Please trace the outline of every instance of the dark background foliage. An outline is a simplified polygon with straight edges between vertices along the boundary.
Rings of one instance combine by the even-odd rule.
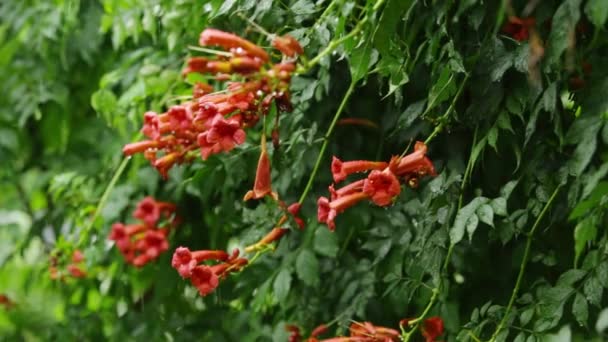
[[[308,331],[320,323],[332,321],[338,335],[354,320],[395,327],[400,318],[419,316],[428,306],[428,315],[440,315],[446,323],[446,341],[500,340],[505,341],[600,341],[606,338],[608,274],[606,220],[608,201],[608,80],[607,2],[603,0],[530,1],[304,0],[219,1],[170,0],[11,0],[0,3],[0,233],[0,290],[17,304],[11,309],[0,308],[0,336],[7,340],[125,340],[286,341],[285,323],[298,324]],[[223,282],[215,293],[203,298],[170,267],[170,253],[140,270],[127,266],[107,238],[111,223],[127,220],[138,200],[148,195],[176,203],[185,221],[171,240],[171,250],[181,244],[194,249],[230,249],[254,243],[272,227],[280,213],[273,202],[243,203],[242,196],[251,187],[257,162],[259,134],[249,133],[247,142],[233,152],[172,169],[166,182],[139,156],[129,160],[124,173],[117,175],[123,145],[139,138],[142,113],[148,110],[162,111],[190,92],[192,79],[182,79],[180,72],[205,26],[235,32],[267,48],[270,42],[250,25],[246,17],[273,33],[293,35],[303,44],[308,60],[321,57],[292,80],[294,112],[281,117],[281,147],[272,150],[273,186],[288,203],[297,200],[306,185],[330,122],[352,83],[355,89],[341,117],[368,119],[378,127],[338,125],[303,208],[306,230],[288,233],[273,253],[266,253],[251,266]],[[316,222],[316,200],[331,182],[330,158],[386,160],[403,152],[412,141],[429,139],[429,154],[440,175],[403,192],[394,205],[384,209],[365,203],[340,215],[335,234]],[[82,280],[50,281],[48,273],[50,251],[83,249],[90,277]],[[535,17],[529,39],[519,42],[500,30],[511,15]]]

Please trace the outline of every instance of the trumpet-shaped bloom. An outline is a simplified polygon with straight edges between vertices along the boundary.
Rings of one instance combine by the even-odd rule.
[[[363,190],[370,198],[374,203],[380,206],[386,206],[392,203],[393,199],[400,194],[401,188],[399,181],[390,169],[387,168],[382,171],[376,170],[372,171],[364,182]]]
[[[154,226],[160,217],[160,209],[156,202],[153,198],[148,196],[141,200],[138,204],[135,211],[134,210],[133,217],[141,220],[149,226]]]
[[[426,342],[435,342],[438,337],[444,333],[444,323],[441,317],[435,316],[429,318],[425,320],[423,326],[421,330],[423,336]]]
[[[201,262],[207,260],[217,260],[224,261],[228,260],[228,255],[226,252],[217,250],[203,250],[191,252],[187,247],[178,247],[175,251],[172,258],[172,267],[176,269],[183,278],[190,278],[193,269]]]
[[[199,265],[192,269],[190,278],[192,283],[198,290],[201,296],[205,296],[214,291],[219,284],[219,280],[217,275],[214,271],[212,267],[207,266],[203,265]]]
[[[226,119],[221,115],[217,114],[211,121],[209,129],[198,136],[198,143],[201,148],[201,154],[203,159],[206,160],[210,155],[219,153],[223,151],[228,152],[232,150],[237,145],[244,143],[246,136],[244,131],[241,127],[241,123],[235,119]]]

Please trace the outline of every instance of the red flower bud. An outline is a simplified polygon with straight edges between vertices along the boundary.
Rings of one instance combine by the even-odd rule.
[[[123,154],[129,156],[134,154],[143,152],[149,149],[158,148],[159,146],[159,142],[154,140],[143,140],[145,141],[141,141],[128,144],[123,147]]]
[[[73,278],[83,278],[87,276],[87,273],[78,266],[74,264],[71,264],[67,266],[67,270]]]
[[[389,165],[384,162],[379,162],[359,160],[354,161],[342,162],[341,160],[334,156],[332,160],[331,168],[333,177],[335,182],[338,183],[342,181],[349,175],[353,173],[366,171],[371,170],[381,170],[387,167]]]
[[[261,153],[258,162],[254,184],[253,190],[248,191],[244,197],[245,202],[250,199],[260,199],[269,194],[273,199],[278,200],[278,195],[274,192],[272,192],[271,185],[271,169],[270,160],[267,153],[266,142],[265,134],[263,135],[261,145]]]
[[[274,38],[272,42],[272,46],[288,57],[293,57],[297,54],[301,55],[304,52],[302,47],[296,39],[289,35],[285,35],[283,36],[278,36]]]
[[[242,48],[249,55],[257,57],[265,61],[269,61],[269,56],[263,49],[249,41],[233,34],[215,29],[207,28],[200,34],[199,44],[202,46],[214,46],[212,45],[220,46],[227,50],[234,48]]]

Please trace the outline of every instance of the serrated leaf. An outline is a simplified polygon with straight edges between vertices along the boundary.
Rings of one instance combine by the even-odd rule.
[[[586,300],[582,294],[577,293],[573,302],[572,308],[572,312],[578,323],[582,326],[586,326],[588,318],[588,305]]]
[[[494,216],[494,212],[492,206],[491,206],[487,204],[483,204],[478,208],[476,212],[478,217],[480,221],[494,227],[494,222],[493,224]]]
[[[559,278],[556,286],[570,286],[574,285],[577,281],[581,280],[587,273],[588,272],[583,270],[577,269],[571,269],[562,274]]]
[[[373,38],[374,47],[378,50],[380,54],[384,56],[390,52],[390,40],[395,34],[395,30],[398,23],[401,18],[401,15],[405,9],[409,8],[409,4],[404,4],[405,1],[401,0],[389,0],[384,7]],[[411,3],[412,0],[407,0]]]
[[[354,83],[364,78],[367,74],[367,72],[371,66],[372,60],[372,45],[367,38],[362,44],[362,46],[355,47],[350,53],[349,59],[349,63],[351,74],[352,82]]]
[[[296,260],[296,272],[299,278],[306,284],[310,286],[316,286],[319,282],[319,267],[318,262],[313,252],[305,248],[298,256]]]
[[[599,281],[604,288],[608,288],[608,261],[606,260],[602,260],[599,264],[596,269],[596,274]]]
[[[273,285],[273,291],[276,298],[278,302],[282,302],[287,298],[291,285],[292,278],[291,273],[288,269],[284,268],[283,267],[275,279]]]
[[[531,320],[535,312],[535,308],[533,307],[531,307],[522,312],[522,313],[519,318],[521,325],[524,326],[528,324]]]
[[[319,254],[329,257],[335,257],[339,250],[336,234],[331,232],[323,227],[321,227],[315,231],[314,240],[314,250]]]
[[[520,332],[516,337],[513,342],[525,342],[526,336],[527,335],[523,332]]]
[[[600,125],[595,125],[590,127],[589,126],[586,133],[582,139],[578,144],[575,150],[573,155],[569,161],[568,165],[571,175],[576,176],[580,176],[586,168],[590,162],[596,150],[597,146],[597,134],[600,128]]]
[[[477,218],[475,212],[480,206],[489,202],[489,199],[484,197],[477,197],[468,204],[460,209],[457,214],[453,226],[450,230],[450,241],[452,245],[456,244],[461,241],[469,224],[473,225],[474,221],[469,223],[470,218],[475,215],[475,221]]]
[[[113,92],[109,90],[105,89],[100,89],[92,95],[91,100],[91,106],[103,117],[106,122],[111,123],[112,121],[112,115],[115,111],[117,107],[117,99]]]
[[[597,228],[590,218],[582,221],[577,224],[574,231],[575,249],[575,265],[577,264],[580,257],[585,248],[588,243],[594,241],[597,235]]]
[[[424,109],[426,104],[426,100],[422,100],[416,102],[409,105],[403,113],[399,116],[398,121],[398,126],[397,124],[398,129],[406,128],[410,127],[413,122],[421,115]]]
[[[491,200],[489,205],[492,207],[493,211],[496,215],[502,216],[506,216],[508,215],[507,208],[507,203],[506,199],[502,197],[501,197],[496,198]]]
[[[603,289],[602,291],[602,286],[597,277],[590,277],[584,284],[584,293],[586,297],[587,301],[597,306],[599,306],[601,302],[602,295]]]
[[[602,0],[588,0],[584,10],[585,10],[585,13],[589,19],[596,27],[596,29],[601,29],[604,25],[608,17],[608,1]]]
[[[581,0],[566,0],[558,7],[552,20],[552,25],[547,48],[547,65],[553,64],[560,58],[562,54],[572,43],[570,40],[570,36],[580,18],[580,8]]]
[[[500,193],[501,197],[507,200],[514,189],[517,185],[519,181],[520,180],[512,180],[507,183],[501,188]]]

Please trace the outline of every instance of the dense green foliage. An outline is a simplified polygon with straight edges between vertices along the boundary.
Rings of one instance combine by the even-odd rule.
[[[442,316],[446,326],[445,341],[600,341],[608,336],[608,214],[608,44],[607,33],[608,3],[604,0],[495,1],[341,0],[178,0],[9,0],[0,2],[0,289],[15,305],[0,308],[0,340],[287,341],[286,323],[297,324],[307,332],[320,323],[333,322],[332,333],[343,334],[352,320],[396,327],[403,317]],[[169,265],[174,248],[229,250],[256,242],[273,227],[281,213],[273,200],[242,202],[253,181],[259,153],[259,133],[248,134],[247,142],[231,152],[173,168],[164,181],[141,155],[123,161],[122,145],[141,138],[142,114],[148,110],[161,112],[191,92],[192,79],[180,75],[186,56],[201,54],[191,49],[206,26],[234,32],[267,48],[271,44],[250,22],[272,33],[289,34],[299,40],[306,52],[291,86],[294,112],[281,115],[280,148],[271,148],[273,189],[288,203],[297,202],[312,174],[313,187],[304,200],[301,215],[306,222],[305,230],[292,229],[271,253],[264,253],[244,270],[225,279],[213,294],[203,297]],[[346,160],[387,160],[401,153],[415,140],[426,141],[439,176],[422,180],[418,189],[404,188],[394,205],[382,209],[366,202],[339,215],[335,233],[317,222],[316,201],[331,183],[331,154]],[[183,222],[170,239],[171,248],[159,260],[139,269],[126,264],[107,237],[113,222],[129,220],[135,205],[145,195],[176,203]],[[78,248],[84,252],[88,276],[83,279],[50,280],[49,269],[51,251],[70,252]],[[536,18],[520,41],[503,30],[509,18],[515,16]],[[367,119],[374,125],[337,125],[330,136],[327,131],[337,111],[341,118]],[[329,142],[317,173],[311,172],[326,138]]]

